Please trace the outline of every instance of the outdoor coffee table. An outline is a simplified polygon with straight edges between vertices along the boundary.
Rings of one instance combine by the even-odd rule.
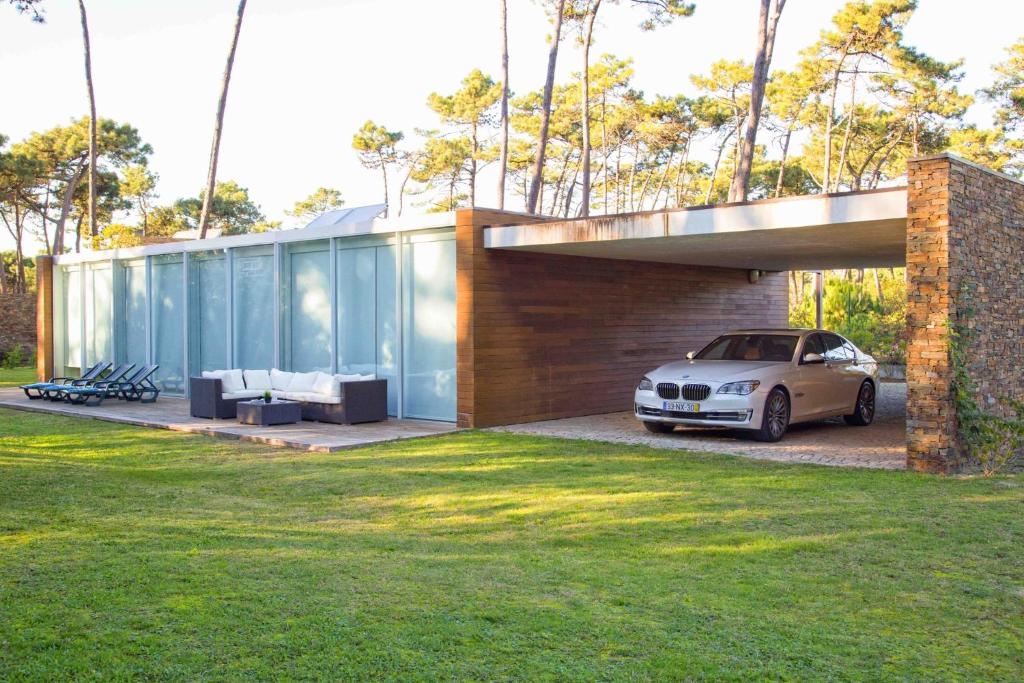
[[[261,399],[252,401],[240,401],[237,405],[237,418],[240,424],[266,426],[295,423],[301,421],[301,405],[297,402],[276,399],[268,403]]]

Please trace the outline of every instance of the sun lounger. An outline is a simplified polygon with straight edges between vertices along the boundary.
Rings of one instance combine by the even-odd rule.
[[[161,390],[153,382],[151,378],[159,367],[158,365],[147,365],[138,370],[127,380],[111,384],[112,388],[116,387],[117,394],[125,400],[130,401],[138,400],[142,403],[150,403],[155,402]]]
[[[135,363],[128,363],[119,366],[101,380],[93,381],[88,383],[71,386],[63,385],[55,391],[59,397],[72,404],[91,405],[100,405],[105,398],[114,398],[118,396],[117,385],[122,382],[135,367]]]
[[[55,377],[46,382],[40,382],[24,385],[20,387],[31,401],[46,398],[55,400],[54,392],[61,387],[73,386],[77,383],[87,383],[100,379],[101,374],[111,367],[112,363],[108,362],[100,362],[89,368],[84,374],[77,378],[65,377]]]

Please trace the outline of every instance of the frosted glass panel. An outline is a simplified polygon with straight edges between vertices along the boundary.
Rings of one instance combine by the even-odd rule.
[[[307,372],[315,370],[330,372],[332,351],[331,338],[331,304],[330,257],[327,241],[287,245],[285,252],[285,264],[283,272],[285,287],[285,308],[282,329],[285,370]]]
[[[404,386],[405,414],[410,417],[445,420],[454,420],[456,412],[455,242],[451,240],[416,242],[404,246],[405,313]]]
[[[189,354],[190,374],[197,377],[202,371],[227,369],[227,331],[228,319],[226,289],[226,258],[223,251],[191,253],[189,259],[189,333],[190,339]]]
[[[120,314],[117,363],[133,363],[140,367],[146,364],[146,321],[147,311],[145,273],[145,260],[122,262],[121,275],[123,282],[121,293],[122,299],[118,308]]]
[[[377,366],[376,374],[378,378],[387,380],[388,410],[390,415],[398,415],[398,389],[399,385],[398,368],[400,350],[398,344],[398,331],[399,322],[396,299],[397,289],[397,260],[398,248],[394,246],[384,246],[376,248],[376,286],[377,314],[376,318]]]
[[[156,373],[156,383],[165,392],[171,394],[185,394],[184,343],[183,262],[181,255],[152,257],[153,333],[154,363],[160,366]]]
[[[66,332],[65,355],[65,373],[70,375],[81,369],[82,338],[81,334],[82,320],[81,282],[82,284],[81,267],[76,266],[64,270],[65,308],[64,328]]]
[[[276,294],[274,275],[274,251],[272,245],[235,249],[232,254],[234,290],[233,295],[233,324],[234,366],[243,369],[269,369],[278,365],[274,355],[274,305]]]
[[[88,265],[85,272],[86,296],[85,323],[86,367],[91,366],[98,362],[112,362],[112,335],[113,331],[112,310],[113,281],[111,265],[107,264]]]
[[[338,372],[345,374],[373,374],[388,381],[388,414],[397,415],[397,324],[395,298],[395,260],[396,248],[392,246],[376,246],[345,249],[343,241],[337,257],[338,293]]]

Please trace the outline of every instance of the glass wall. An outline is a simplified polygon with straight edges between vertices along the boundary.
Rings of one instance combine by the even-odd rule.
[[[146,262],[144,258],[120,262],[119,271],[114,271],[119,280],[115,289],[115,298],[119,303],[115,308],[115,315],[117,334],[117,364],[133,363],[139,368],[147,363],[147,320],[148,314],[146,284]]]
[[[185,359],[184,328],[185,302],[183,294],[183,256],[179,254],[156,256],[152,257],[152,288],[153,362],[159,366],[156,375],[156,384],[167,394],[184,394],[187,383],[185,379]]]
[[[79,376],[81,368],[82,354],[82,302],[81,277],[82,267],[78,265],[60,268],[62,310],[59,321],[61,335],[57,337],[58,343],[54,345],[60,350],[61,359],[56,366],[58,375],[71,376]]]
[[[154,380],[166,395],[186,395],[189,377],[207,370],[229,368],[335,372],[346,375],[373,375],[388,382],[388,409],[391,415],[454,421],[456,414],[455,243],[452,229],[376,234],[239,247],[168,254],[59,266],[55,275],[55,358],[60,373],[77,373],[84,358],[89,364],[100,360],[160,365]]]
[[[84,270],[85,286],[85,363],[87,368],[99,362],[112,362],[113,310],[113,291],[112,266],[110,262],[88,263]]]
[[[456,330],[455,243],[452,234],[415,238],[403,247],[404,269],[404,360],[403,364],[404,414],[409,417],[454,421],[456,413]]]
[[[397,380],[398,359],[397,354],[396,277],[396,248],[393,243],[376,246],[358,246],[366,242],[354,240],[340,240],[337,255],[337,319],[338,341],[337,372],[343,374],[374,374],[378,378],[388,380],[388,410],[391,415],[397,414],[398,389]]]
[[[195,252],[189,253],[189,283],[188,287],[189,305],[189,363],[191,376],[200,376],[202,371],[228,369],[227,347],[228,317],[227,300],[227,274],[226,255],[223,249],[218,251]]]
[[[285,246],[282,267],[282,352],[285,370],[305,372],[316,371],[330,372],[332,364],[330,256],[329,241],[322,241],[292,243]]]
[[[232,336],[234,367],[245,369],[269,369],[278,366],[275,354],[275,307],[276,291],[274,259],[274,247],[269,245],[232,249],[232,278],[233,282],[232,305]]]

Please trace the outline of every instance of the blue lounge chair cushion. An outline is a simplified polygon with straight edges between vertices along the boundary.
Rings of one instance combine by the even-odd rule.
[[[38,382],[33,384],[23,385],[19,388],[28,389],[40,389],[49,387],[64,386],[46,382]]]

